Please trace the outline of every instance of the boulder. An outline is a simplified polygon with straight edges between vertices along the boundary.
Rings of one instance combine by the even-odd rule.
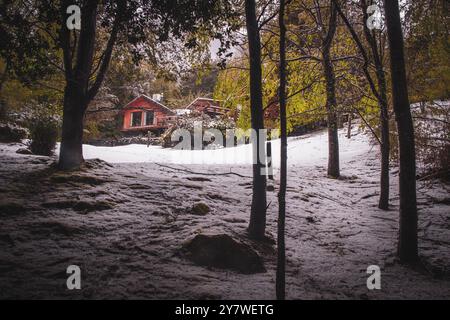
[[[208,205],[202,202],[200,202],[195,204],[194,204],[191,209],[191,213],[195,215],[205,215],[209,213],[210,211],[210,209]]]
[[[29,155],[33,155],[33,153],[30,149],[26,148],[20,148],[15,152],[19,154]]]
[[[247,245],[237,241],[228,235],[224,234],[212,235],[207,235],[199,234],[184,245],[188,258],[196,264],[203,266],[234,270],[244,274],[249,274],[265,272],[265,269],[261,258],[256,251],[255,251]]]

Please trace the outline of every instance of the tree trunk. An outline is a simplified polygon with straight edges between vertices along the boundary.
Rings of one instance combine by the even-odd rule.
[[[389,116],[388,111],[387,88],[383,64],[377,50],[377,47],[375,42],[375,38],[372,37],[367,39],[371,44],[376,69],[376,73],[378,85],[378,103],[380,110],[380,120],[381,142],[380,146],[381,158],[380,188],[380,195],[378,207],[383,210],[389,210],[389,185],[390,187],[389,175],[390,141]],[[370,30],[367,30],[366,34],[370,34]]]
[[[403,38],[398,1],[390,0],[384,0],[385,12],[389,44],[393,101],[394,111],[398,130],[399,148],[399,160],[400,218],[398,249],[398,254],[401,261],[405,263],[415,262],[418,258],[417,219],[416,188],[415,143],[414,140],[414,132],[409,102],[404,57]]]
[[[343,129],[344,128],[343,115],[341,112],[338,112],[338,127],[339,129]]]
[[[277,262],[276,285],[276,295],[278,300],[285,300],[285,226],[286,204],[287,174],[287,132],[286,109],[286,84],[287,80],[286,71],[286,28],[284,20],[285,4],[285,0],[280,0],[279,26],[280,30],[279,49],[280,53],[279,76],[279,80],[280,84],[279,89],[280,119],[280,135],[281,140],[280,159],[280,188],[278,196],[279,204],[277,243]]]
[[[326,102],[328,129],[328,145],[329,149],[328,166],[328,176],[335,178],[340,177],[339,158],[338,127],[336,94],[335,81],[335,75],[330,52],[333,39],[336,31],[337,15],[336,7],[333,1],[330,5],[330,18],[328,27],[329,29],[323,42],[322,57],[322,61],[326,83]]]
[[[266,175],[264,171],[266,161],[265,152],[260,152],[260,148],[265,148],[265,136],[259,135],[259,130],[264,128],[262,93],[261,49],[259,28],[256,13],[256,5],[255,0],[245,0],[246,23],[249,47],[250,67],[250,90],[251,112],[251,122],[252,128],[257,132],[256,137],[253,142],[253,190],[250,221],[248,230],[250,238],[259,239],[263,239],[265,235],[267,201],[266,198]]]
[[[387,100],[386,96],[386,92],[385,88],[379,90],[380,94],[384,96],[383,102],[379,104],[380,106],[380,117],[381,139],[381,163],[380,186],[380,195],[378,207],[383,210],[388,210],[389,206],[389,189],[390,185],[389,176],[389,168],[390,148],[389,125]]]
[[[86,3],[82,10],[82,21],[77,46],[77,52],[76,65],[72,69],[72,62],[71,51],[68,45],[71,43],[70,34],[64,24],[61,34],[64,58],[64,64],[66,76],[66,85],[64,95],[63,118],[61,146],[59,160],[59,167],[64,170],[78,169],[83,162],[82,145],[84,115],[88,105],[95,94],[89,97],[89,85],[94,55],[95,47],[97,15],[97,9],[98,1],[93,0]],[[62,3],[62,16],[64,21],[66,4]]]
[[[6,119],[7,112],[6,107],[6,102],[2,93],[3,86],[6,81],[8,77],[8,73],[10,64],[9,63],[7,58],[5,61],[5,68],[0,78],[0,120],[2,120]]]
[[[347,125],[347,138],[350,139],[351,137],[352,120],[352,114],[350,113],[348,114]]]
[[[83,162],[82,144],[84,112],[86,108],[86,104],[85,100],[79,91],[68,85],[65,90],[63,113],[62,136],[60,153],[59,158],[59,165],[60,169],[65,170],[78,169]]]
[[[375,35],[367,26],[368,15],[367,10],[367,3],[365,0],[361,0],[361,7],[363,11],[363,23],[364,33],[371,50],[376,70],[376,74],[378,87],[378,91],[374,90],[374,94],[377,98],[380,111],[380,120],[381,142],[380,146],[381,160],[380,187],[380,195],[378,207],[383,210],[388,210],[389,206],[389,173],[390,137],[387,92],[387,88],[383,63],[378,47]]]
[[[387,210],[389,203],[389,155],[390,151],[389,134],[389,121],[387,97],[386,83],[383,62],[379,53],[376,39],[374,34],[367,26],[368,15],[367,12],[367,4],[366,0],[360,0],[360,4],[363,18],[363,27],[366,40],[370,47],[376,70],[376,74],[378,82],[378,91],[368,69],[369,63],[369,57],[356,31],[338,5],[337,0],[333,0],[337,7],[339,14],[343,20],[364,59],[363,71],[373,94],[377,99],[380,110],[380,117],[381,139],[371,130],[380,142],[381,163],[380,184],[380,189],[379,208]]]

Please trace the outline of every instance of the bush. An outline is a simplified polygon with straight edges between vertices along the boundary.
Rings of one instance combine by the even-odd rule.
[[[55,148],[58,135],[58,123],[53,117],[48,116],[46,117],[41,117],[30,123],[30,131],[31,139],[30,148],[33,153],[37,155],[43,155],[48,156],[52,155]]]
[[[11,123],[0,123],[0,142],[10,143],[11,142],[21,142],[21,140],[26,138],[28,134],[28,132],[26,129]]]
[[[90,141],[100,139],[100,134],[98,126],[96,122],[94,121],[87,121],[84,126],[83,133],[83,143],[89,143]]]
[[[412,105],[412,117],[414,121],[415,144],[416,154],[417,174],[419,179],[436,178],[449,181],[450,179],[450,101],[435,101],[421,104],[422,108],[419,108],[417,104]],[[398,161],[398,141],[395,136],[391,141],[391,155],[394,160]]]
[[[440,178],[449,181],[450,165],[450,102],[435,101],[435,102],[426,104],[422,110],[414,110],[413,115],[415,127],[417,161],[418,161],[420,170],[418,172],[421,177],[429,177]]]
[[[202,133],[202,140],[205,139],[203,142],[202,149],[212,149],[224,147],[226,142],[226,129],[236,129],[236,123],[232,118],[220,117],[211,117],[206,114],[202,114],[197,112],[192,113],[184,116],[185,117],[178,118],[176,123],[161,135],[160,139],[162,147],[167,148],[173,147],[178,144],[179,141],[172,141],[172,135],[175,130],[180,129],[189,131],[191,135],[191,147],[194,148],[194,126],[196,122],[201,123]],[[211,132],[206,132],[210,129],[218,129],[222,134],[223,139],[222,143],[217,143],[212,137]]]

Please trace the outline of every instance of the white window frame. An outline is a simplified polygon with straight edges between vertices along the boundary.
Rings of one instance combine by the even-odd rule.
[[[142,116],[143,112],[141,111],[133,111],[131,112],[130,121],[130,128],[137,127],[142,127]],[[139,113],[140,112],[141,114],[140,125],[138,126],[133,126],[133,117],[135,113]]]
[[[146,110],[144,116],[145,126],[154,125],[156,121],[156,116],[154,111],[152,110]],[[147,123],[147,112],[152,112],[153,114],[153,122],[150,124]]]

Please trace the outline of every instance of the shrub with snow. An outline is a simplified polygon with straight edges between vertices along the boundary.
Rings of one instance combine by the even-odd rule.
[[[10,143],[13,142],[21,142],[21,140],[26,138],[28,135],[28,131],[24,128],[12,123],[0,123],[0,142]]]
[[[48,156],[52,155],[55,148],[58,135],[58,128],[59,130],[58,122],[54,118],[50,117],[42,117],[35,119],[35,121],[30,123],[31,141],[30,148],[33,154],[40,155]]]

